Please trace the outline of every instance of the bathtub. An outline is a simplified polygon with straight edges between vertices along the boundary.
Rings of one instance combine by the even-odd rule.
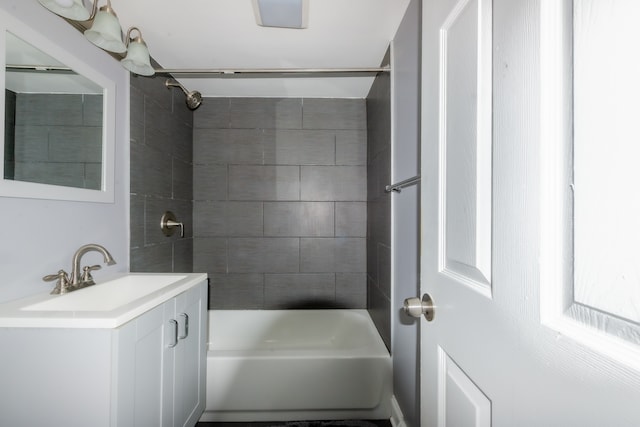
[[[229,422],[352,419],[389,419],[391,414],[392,376],[390,356],[366,310],[209,310],[209,344],[207,356],[206,407],[200,421],[214,421]]]

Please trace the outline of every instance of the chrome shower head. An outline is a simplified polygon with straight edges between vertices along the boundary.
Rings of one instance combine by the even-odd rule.
[[[196,91],[187,91],[185,87],[174,79],[168,79],[165,81],[165,85],[167,88],[174,87],[179,87],[183,92],[186,96],[186,104],[190,110],[195,110],[201,105],[202,101],[202,96],[200,92]]]
[[[201,105],[202,101],[202,96],[200,92],[196,91],[191,91],[187,93],[186,94],[186,103],[189,109],[194,110],[196,109]]]

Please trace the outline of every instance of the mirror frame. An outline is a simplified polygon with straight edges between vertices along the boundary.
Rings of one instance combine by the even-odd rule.
[[[97,190],[19,181],[4,179],[4,150],[0,150],[0,197],[28,198],[75,201],[110,203],[114,203],[115,137],[116,107],[116,85],[114,81],[73,53],[57,43],[48,36],[34,29],[27,24],[0,10],[0,56],[2,60],[2,66],[0,70],[0,80],[6,83],[6,33],[9,32],[42,51],[53,57],[103,88],[102,166],[101,177],[101,189]],[[4,135],[5,92],[3,89],[0,96],[1,135]],[[0,138],[4,144],[4,136]]]

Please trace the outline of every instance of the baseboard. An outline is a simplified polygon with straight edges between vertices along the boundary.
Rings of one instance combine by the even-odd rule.
[[[391,416],[390,421],[393,427],[407,427],[404,416],[395,397],[396,396],[392,396],[391,401]]]

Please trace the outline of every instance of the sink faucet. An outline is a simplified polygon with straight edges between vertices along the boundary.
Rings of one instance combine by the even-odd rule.
[[[101,266],[92,266],[84,268],[84,274],[81,275],[80,268],[80,262],[83,255],[91,251],[101,252],[104,257],[104,262],[108,265],[114,265],[116,262],[106,248],[97,244],[87,244],[80,247],[73,256],[72,263],[72,272],[70,280],[70,287],[77,289],[94,284],[93,280],[90,273],[91,270],[99,269]]]

